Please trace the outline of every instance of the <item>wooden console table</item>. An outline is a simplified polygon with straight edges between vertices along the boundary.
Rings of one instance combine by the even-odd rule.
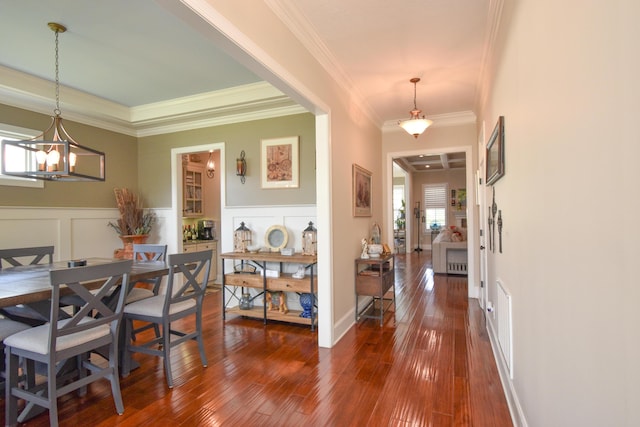
[[[362,318],[375,318],[379,320],[382,327],[384,314],[392,305],[395,307],[395,288],[394,265],[395,259],[393,254],[387,254],[379,257],[366,259],[358,258],[355,259],[355,290],[356,302],[355,317],[357,322]],[[358,310],[358,296],[369,296],[373,298],[362,310]],[[391,295],[386,295],[391,289]],[[378,302],[378,308],[375,307]]]
[[[312,332],[317,324],[317,315],[315,309],[317,298],[316,286],[317,280],[314,271],[317,261],[317,256],[302,255],[301,253],[296,253],[290,256],[270,252],[244,253],[230,252],[221,254],[222,261],[222,288],[223,320],[226,319],[226,313],[232,313],[244,316],[263,319],[265,325],[268,319],[293,323],[310,325]],[[267,291],[277,291],[292,292],[297,294],[310,293],[314,304],[311,311],[311,317],[301,317],[301,310],[290,310],[287,314],[268,310],[265,296]],[[262,275],[257,268],[255,273],[241,272],[235,272],[225,273],[225,260],[233,260],[240,261],[241,265],[247,264],[252,265],[263,271],[267,270],[268,263],[277,263],[278,267],[279,277],[269,277]],[[259,293],[251,299],[263,295],[263,304],[250,309],[240,309],[240,300],[245,288],[259,289]],[[299,264],[304,266],[309,273],[303,278],[293,278],[291,273],[283,273],[283,264]],[[228,306],[235,302],[239,305]],[[236,294],[239,288],[240,295]],[[228,292],[229,301],[226,300]]]

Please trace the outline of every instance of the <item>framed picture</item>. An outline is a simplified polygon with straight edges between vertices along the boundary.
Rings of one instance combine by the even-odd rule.
[[[295,188],[299,188],[299,139],[297,135],[293,137],[287,137],[261,140],[261,187],[266,189]]]
[[[490,137],[486,147],[486,185],[492,185],[504,175],[505,171],[504,146],[504,116],[500,116],[496,125]]]
[[[368,217],[372,216],[372,176],[371,172],[354,163],[352,169],[352,173],[353,191],[352,195],[353,199],[353,216],[358,217]]]

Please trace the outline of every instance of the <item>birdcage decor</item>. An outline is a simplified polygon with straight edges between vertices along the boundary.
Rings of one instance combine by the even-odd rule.
[[[308,227],[303,231],[302,236],[302,255],[308,255],[315,256],[317,253],[317,231],[315,227],[313,227],[313,222],[310,221]]]
[[[246,227],[244,222],[241,222],[240,226],[234,231],[234,252],[246,253],[251,242],[251,230]]]

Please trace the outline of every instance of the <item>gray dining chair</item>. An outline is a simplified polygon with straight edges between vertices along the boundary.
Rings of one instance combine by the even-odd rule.
[[[40,263],[43,259],[48,258],[48,262],[49,264],[53,263],[54,246],[43,246],[39,247],[14,248],[6,249],[0,249],[0,270],[4,262],[10,266],[35,265]]]
[[[5,391],[5,425],[15,426],[18,421],[18,399],[25,399],[28,408],[33,404],[49,409],[50,426],[58,426],[57,397],[79,389],[82,394],[87,384],[103,378],[109,379],[117,412],[121,415],[124,411],[118,375],[118,334],[126,292],[119,292],[115,308],[111,308],[103,301],[119,283],[123,283],[128,286],[129,273],[132,266],[132,259],[105,264],[56,270],[50,271],[51,297],[51,314],[49,323],[13,334],[4,339],[7,379]],[[28,374],[33,375],[35,362],[46,365],[47,382],[18,387],[18,367],[19,357],[26,361]],[[59,303],[61,288],[83,299],[85,303],[70,319],[58,320],[61,308]],[[57,381],[57,365],[73,357],[77,362],[77,375],[65,377],[65,381]],[[88,357],[89,352],[108,346],[108,363],[94,364]],[[98,292],[91,292],[89,287],[97,286]]]
[[[162,277],[157,277],[157,278],[134,282],[127,296],[125,304],[129,304],[140,300],[158,295]],[[134,262],[149,262],[160,261],[164,262],[166,259],[167,245],[153,244],[133,244],[133,258]],[[144,285],[146,284],[151,285],[151,289],[137,285]]]
[[[41,246],[35,247],[0,249],[0,270],[4,262],[5,267],[17,267],[25,265],[49,264],[53,263],[54,246]],[[49,301],[40,301],[28,305],[12,306],[6,307],[0,310],[0,313],[9,319],[34,326],[40,325],[48,321]]]
[[[125,337],[131,337],[134,321],[141,321],[161,326],[161,336],[141,343],[127,339],[122,371],[123,377],[130,373],[132,353],[137,352],[163,357],[166,381],[169,388],[173,388],[173,380],[170,357],[172,348],[191,340],[197,341],[201,360],[204,367],[208,366],[204,347],[202,329],[202,306],[211,267],[212,250],[206,250],[197,252],[174,254],[168,256],[169,271],[166,292],[162,294],[126,305],[124,309],[124,324],[126,328]],[[191,316],[195,316],[195,327],[187,331],[175,329],[174,322]]]
[[[158,295],[162,280],[162,276],[156,278],[133,282],[130,287],[129,293],[124,304],[130,304],[137,301]],[[164,262],[166,259],[167,245],[153,244],[133,244],[133,258],[134,262],[155,262],[160,261]],[[156,337],[160,336],[159,326],[154,323],[147,323],[132,331],[131,337],[134,341],[138,333],[153,328],[155,332]]]
[[[4,355],[4,339],[11,335],[31,328],[31,326],[27,324],[6,318],[0,318],[0,354]],[[0,391],[4,390],[6,374],[5,369],[5,362],[4,357],[0,357]]]

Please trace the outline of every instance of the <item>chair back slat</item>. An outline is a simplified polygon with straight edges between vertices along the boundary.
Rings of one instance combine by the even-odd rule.
[[[0,249],[0,270],[4,262],[12,266],[33,265],[39,264],[47,256],[49,264],[53,263],[54,246],[43,246],[41,247],[13,248],[7,249]],[[25,261],[24,258],[28,258]]]
[[[116,333],[118,323],[122,316],[122,311],[127,290],[114,292],[114,287],[129,283],[129,274],[133,263],[132,259],[105,264],[56,270],[50,271],[50,280],[52,288],[51,309],[51,330],[49,348],[53,355],[56,350],[59,338],[76,333],[83,332],[108,324],[112,330],[112,334]],[[61,293],[75,296],[85,302],[70,319],[59,321],[60,301]]]
[[[167,245],[153,244],[133,244],[133,261],[165,261],[167,249]]]
[[[167,295],[166,304],[169,305],[190,299],[201,299],[205,293],[211,268],[212,249],[201,251],[168,255],[168,260],[170,267],[167,289]],[[176,277],[184,277],[184,283],[176,282]]]

